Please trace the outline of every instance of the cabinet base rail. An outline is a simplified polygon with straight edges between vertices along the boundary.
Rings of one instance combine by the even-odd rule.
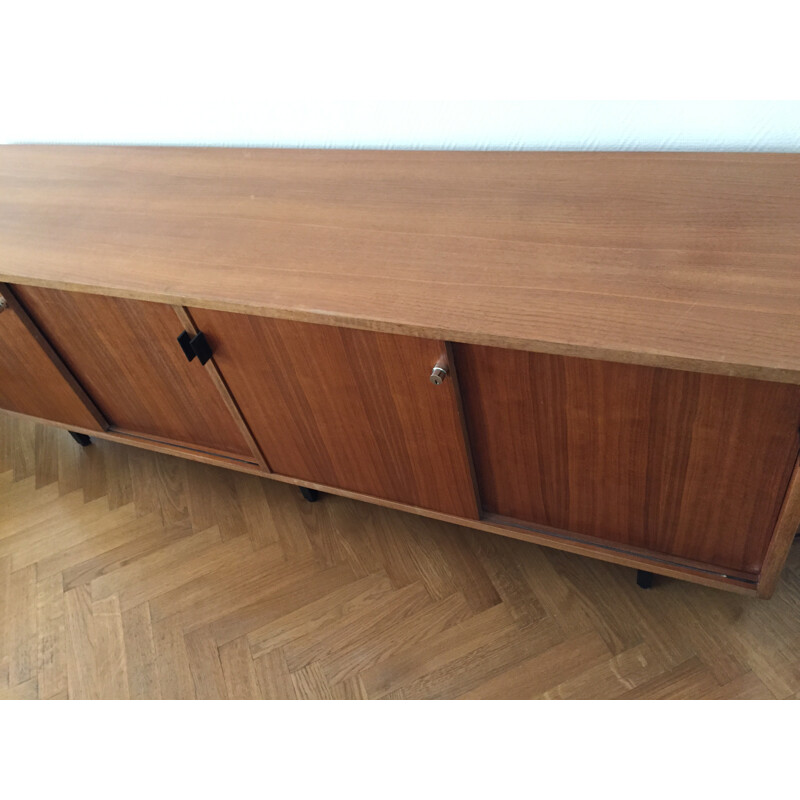
[[[730,570],[724,572],[714,565],[691,561],[637,548],[620,546],[613,543],[564,531],[536,526],[488,513],[482,520],[492,523],[490,531],[572,552],[590,555],[595,558],[634,567],[643,573],[658,574],[747,594],[758,592],[759,575]],[[640,585],[637,578],[637,584],[642,588],[650,588]]]

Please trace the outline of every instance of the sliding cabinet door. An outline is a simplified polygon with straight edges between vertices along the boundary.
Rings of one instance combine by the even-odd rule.
[[[11,293],[0,286],[0,408],[34,417],[90,430],[102,430],[101,419],[83,393],[36,330],[17,306]]]
[[[445,353],[445,344],[439,341],[191,308],[190,313],[213,347],[216,362],[274,473],[463,517],[476,518],[478,511],[453,376],[436,386],[429,381],[432,368]]]
[[[113,429],[135,435],[250,460],[253,455],[205,368],[196,360],[189,364],[176,339],[183,329],[174,309],[168,305],[32,287],[16,286],[14,292],[108,420]]]
[[[631,546],[750,573],[759,572],[799,449],[800,386],[460,344],[455,353],[481,497],[486,513],[599,538],[617,547]]]

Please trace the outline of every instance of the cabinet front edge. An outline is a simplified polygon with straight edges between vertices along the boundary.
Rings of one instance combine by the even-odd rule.
[[[136,288],[39,279],[34,277],[0,272],[0,283],[25,285],[186,307],[191,307],[379,332],[460,343],[606,361],[800,385],[800,368],[786,368],[767,363],[731,362],[645,348],[641,349],[607,347],[494,333],[477,330],[468,330],[425,323],[406,322],[376,317],[356,316],[317,309],[271,305],[267,303],[249,303],[221,298],[215,299]]]

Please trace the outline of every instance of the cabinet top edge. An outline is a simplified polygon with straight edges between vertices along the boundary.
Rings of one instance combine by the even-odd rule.
[[[289,150],[285,149],[11,145],[0,147],[0,280],[5,281],[527,350],[652,365],[800,384],[800,343],[796,333],[800,302],[800,154],[738,153]]]
[[[205,297],[158,295],[149,292],[120,290],[94,285],[85,285],[28,278],[20,279],[0,273],[0,293],[4,285],[16,284],[188,307],[247,314],[325,325],[447,341],[457,344],[477,345],[630,364],[800,385],[800,369],[792,370],[760,365],[697,359],[670,353],[648,352],[641,349],[623,350],[605,346],[574,345],[568,342],[541,341],[504,335],[498,336],[479,330],[462,330],[444,329],[436,325],[408,324],[378,319],[356,318],[311,310],[247,305],[236,302],[210,301]]]

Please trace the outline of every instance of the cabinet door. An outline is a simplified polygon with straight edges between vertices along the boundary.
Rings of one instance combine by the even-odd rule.
[[[188,362],[176,340],[182,328],[174,309],[167,305],[34,287],[15,286],[15,292],[21,302],[103,413],[114,430],[252,460],[252,454],[207,372],[197,361]]]
[[[15,303],[12,295],[4,290],[0,292],[0,408],[55,422],[91,430],[102,430],[99,418],[90,407],[89,401]]]
[[[216,362],[273,471],[279,474],[464,517],[477,517],[475,494],[453,378],[435,387],[429,380],[431,370],[444,350],[443,342],[191,308],[193,318],[212,344]]]
[[[690,559],[744,572],[759,572],[798,451],[798,426],[800,422],[800,386],[459,344],[455,353],[481,498],[486,512]]]

